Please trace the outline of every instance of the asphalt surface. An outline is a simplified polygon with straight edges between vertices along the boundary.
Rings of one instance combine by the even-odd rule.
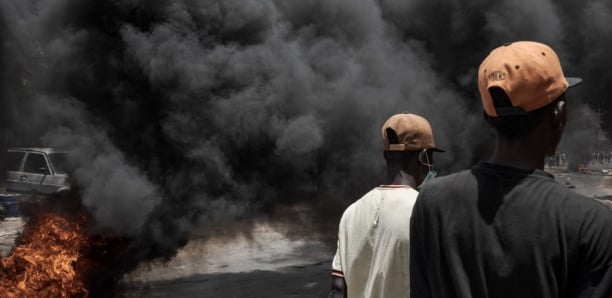
[[[262,224],[255,227],[250,240],[242,237],[232,240],[214,239],[210,240],[194,239],[183,248],[173,259],[166,263],[154,263],[144,264],[121,281],[121,297],[268,297],[293,297],[298,298],[325,297],[329,289],[331,281],[331,260],[335,251],[335,245],[312,239],[289,239],[269,226]]]

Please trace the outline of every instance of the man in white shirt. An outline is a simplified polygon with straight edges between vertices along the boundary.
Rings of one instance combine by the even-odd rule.
[[[346,297],[364,297],[368,298],[383,297],[409,297],[410,284],[409,267],[409,250],[410,216],[418,194],[416,188],[436,175],[432,170],[433,152],[442,150],[436,148],[431,127],[428,121],[422,117],[414,114],[398,114],[389,118],[382,127],[382,133],[385,159],[387,163],[387,178],[385,184],[373,189],[347,208],[340,220],[338,238],[338,248],[332,264],[332,286],[329,298]]]

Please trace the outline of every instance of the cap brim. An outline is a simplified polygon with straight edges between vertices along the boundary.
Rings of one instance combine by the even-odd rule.
[[[576,77],[566,77],[566,79],[569,85],[568,88],[573,87],[580,84],[583,81],[582,78]]]

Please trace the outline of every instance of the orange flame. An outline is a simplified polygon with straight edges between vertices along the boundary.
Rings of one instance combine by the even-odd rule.
[[[44,213],[28,220],[18,244],[11,252],[8,257],[0,260],[0,292],[3,297],[87,297],[89,294],[84,282],[84,274],[79,272],[79,266],[82,261],[82,255],[89,247],[85,225],[88,220],[83,216],[74,220],[69,220],[55,213]]]

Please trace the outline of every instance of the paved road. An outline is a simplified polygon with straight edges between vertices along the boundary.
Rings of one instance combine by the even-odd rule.
[[[15,240],[20,233],[23,229],[24,221],[19,217],[9,217],[4,220],[0,222],[0,254],[3,256],[7,256],[14,244]]]
[[[331,283],[331,260],[335,251],[335,245],[312,239],[289,239],[269,226],[260,224],[253,230],[252,239],[238,238],[230,241],[222,240],[193,240],[186,246],[169,262],[164,264],[156,263],[144,264],[122,280],[121,297],[272,297],[293,297],[298,298],[325,297]]]
[[[329,269],[331,265],[328,261],[304,266],[287,267],[271,271],[258,270],[234,273],[223,273],[195,275],[171,280],[125,284],[120,297],[130,298],[135,297],[212,297],[245,298],[315,298],[325,297],[329,289],[331,279]]]

